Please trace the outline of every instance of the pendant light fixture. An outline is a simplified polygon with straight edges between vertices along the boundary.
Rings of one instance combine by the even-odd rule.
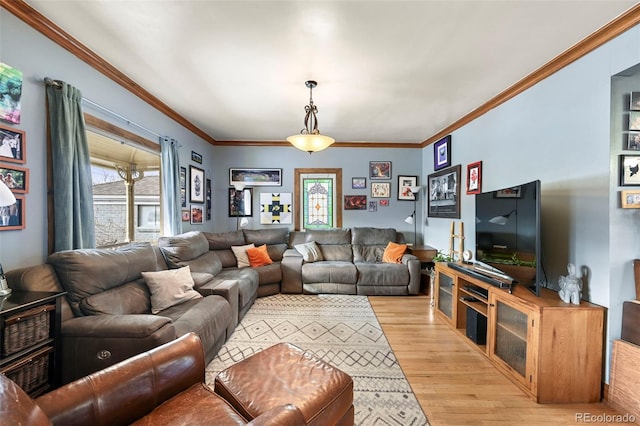
[[[305,127],[301,130],[300,134],[289,136],[286,140],[299,149],[310,153],[317,152],[327,148],[335,142],[335,139],[322,135],[318,129],[317,115],[317,107],[314,105],[312,97],[312,90],[319,84],[315,81],[310,80],[305,82],[306,87],[310,89],[310,97],[309,104],[305,106],[305,110],[306,114],[304,120]]]

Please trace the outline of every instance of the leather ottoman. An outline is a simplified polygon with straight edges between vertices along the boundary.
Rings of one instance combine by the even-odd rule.
[[[353,381],[349,375],[293,345],[286,343],[280,343],[255,354],[219,373],[215,380],[215,392],[227,400],[247,419],[252,419],[274,407],[284,404],[293,404],[299,409],[308,425],[354,425],[353,392]]]

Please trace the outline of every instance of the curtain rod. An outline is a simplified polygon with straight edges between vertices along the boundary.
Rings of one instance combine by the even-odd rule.
[[[87,98],[83,97],[81,101],[95,108],[103,111],[114,117],[119,119],[127,123],[127,125],[133,126],[138,128],[160,139],[162,136],[141,125],[140,125],[113,111]],[[63,86],[61,81],[52,79],[46,76],[44,79],[45,84],[60,88]]]

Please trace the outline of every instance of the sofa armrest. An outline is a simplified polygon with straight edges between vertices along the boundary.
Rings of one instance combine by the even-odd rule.
[[[255,418],[246,425],[250,426],[303,426],[307,424],[301,411],[294,405],[290,404],[277,406],[263,413]]]
[[[97,315],[74,318],[63,322],[61,327],[62,347],[62,376],[63,384],[78,378],[105,368],[125,359],[175,339],[176,333],[174,326],[169,318],[155,315],[137,314],[139,315]]]
[[[421,277],[421,263],[419,259],[414,255],[410,254],[404,254],[401,259],[402,263],[406,265],[409,271],[408,295],[415,295],[419,294],[420,289]]]
[[[282,293],[302,294],[302,271],[303,257],[296,249],[287,249],[283,255],[283,258],[281,262],[282,277],[281,288]]]
[[[227,328],[227,335],[230,336],[235,329],[239,321],[239,288],[238,281],[229,279],[223,279],[214,277],[211,281],[195,289],[204,296],[215,295],[222,296],[228,302],[231,307],[232,313],[232,320]]]
[[[63,386],[37,398],[36,402],[54,424],[75,425],[106,424],[129,424],[151,412],[155,407],[193,385],[204,382],[204,352],[199,338],[192,332],[178,339],[119,363],[106,370],[102,370]]]

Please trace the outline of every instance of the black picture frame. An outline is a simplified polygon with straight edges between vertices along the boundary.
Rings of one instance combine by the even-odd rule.
[[[344,210],[367,210],[367,195],[344,195]]]
[[[205,197],[205,177],[204,170],[194,166],[190,166],[190,203],[204,203]]]
[[[434,170],[440,170],[451,166],[451,135],[448,135],[434,143],[433,157],[434,159]]]
[[[428,217],[441,218],[460,218],[460,189],[461,165],[457,165],[429,175],[427,176],[428,194]]]
[[[202,160],[202,155],[194,151],[191,152],[191,160],[199,164],[202,164],[203,158]]]
[[[276,168],[270,169],[268,168],[229,168],[229,185],[233,186],[235,185],[258,186],[282,186],[282,168]]]
[[[640,186],[640,155],[620,155],[620,186]]]
[[[367,185],[366,184],[366,177],[352,177],[352,189],[366,189]]]
[[[253,188],[245,188],[241,190],[237,190],[233,187],[230,187],[228,191],[228,205],[229,217],[253,217],[253,210],[252,206],[253,202]]]
[[[398,175],[398,191],[397,198],[398,200],[413,201],[416,199],[413,193],[410,189],[411,186],[417,186],[418,176],[408,175]]]
[[[181,207],[183,208],[187,208],[186,182],[187,181],[186,174],[186,168],[184,167],[180,167],[180,175],[179,179],[180,185]]]
[[[391,161],[369,161],[369,178],[372,180],[387,180],[391,179],[392,173],[392,166]]]
[[[212,184],[211,179],[207,178],[206,181],[206,220],[211,220],[211,211],[212,203],[211,194],[212,190],[211,188]]]

